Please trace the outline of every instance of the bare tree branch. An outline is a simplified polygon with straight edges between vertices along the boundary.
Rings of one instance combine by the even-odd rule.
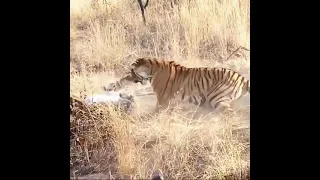
[[[143,21],[146,26],[146,22],[145,15],[144,13],[147,6],[149,2],[149,0],[144,1],[140,0],[138,0],[138,1],[140,8],[143,20]]]

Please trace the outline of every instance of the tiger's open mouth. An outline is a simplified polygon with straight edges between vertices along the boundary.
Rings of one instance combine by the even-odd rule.
[[[136,83],[140,82],[142,85],[142,81],[136,80],[134,80],[134,83]]]
[[[133,69],[131,69],[131,74],[134,79],[135,77],[134,82],[134,83],[138,83],[139,82],[143,85],[146,83],[144,82],[150,78],[145,78],[142,76],[136,73],[135,73]]]

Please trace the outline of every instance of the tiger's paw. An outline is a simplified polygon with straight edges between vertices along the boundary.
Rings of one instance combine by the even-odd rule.
[[[107,85],[101,87],[102,91],[108,92],[109,91],[115,91],[116,89],[116,84],[115,83],[111,83]]]
[[[226,108],[222,111],[220,113],[222,116],[227,117],[231,117],[236,115],[236,110],[235,112],[232,108],[228,107],[229,108]]]

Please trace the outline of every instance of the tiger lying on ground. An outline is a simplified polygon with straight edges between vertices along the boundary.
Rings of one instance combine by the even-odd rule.
[[[109,102],[105,102],[105,103],[98,100],[97,99],[93,100],[95,98],[91,97],[85,97],[87,96],[81,97],[83,96],[78,97],[74,95],[70,95],[70,115],[76,116],[79,111],[79,109],[82,113],[89,112],[89,110],[96,109],[96,105],[95,107],[94,104],[103,104],[105,105],[110,104],[114,105],[118,109],[126,113],[130,113],[134,110],[135,106],[135,100],[133,96],[125,93],[119,93],[119,97],[120,97],[118,101],[114,101],[110,100]],[[86,113],[89,115],[90,117],[90,113]]]
[[[170,100],[177,96],[181,100],[188,100],[188,102],[218,111],[233,110],[229,107],[231,102],[245,95],[250,92],[250,82],[238,73],[232,70],[224,68],[207,68],[203,67],[197,68],[187,68],[173,61],[167,61],[154,58],[138,58],[132,65],[131,73],[114,83],[110,83],[107,87],[102,87],[106,90],[111,90],[116,91],[133,82],[135,83],[139,82],[144,85],[149,80],[151,81],[151,85],[157,97],[158,102],[157,103],[156,112],[158,112],[169,105]]]

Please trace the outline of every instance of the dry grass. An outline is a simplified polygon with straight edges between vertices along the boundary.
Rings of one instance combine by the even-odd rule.
[[[146,12],[147,26],[144,26],[137,2],[132,3],[127,0],[108,0],[109,4],[105,5],[99,0],[99,5],[97,9],[90,8],[91,0],[71,0],[70,39],[71,71],[81,71],[81,74],[72,75],[70,80],[71,86],[70,92],[77,95],[85,89],[88,95],[100,92],[100,86],[115,79],[115,74],[120,75],[137,57],[152,56],[169,58],[177,61],[187,66],[223,66],[242,72],[248,77],[250,65],[250,57],[248,52],[240,50],[227,61],[227,57],[240,46],[250,48],[250,0],[209,0],[193,1],[181,0],[179,6],[173,9],[169,8],[170,4],[164,1],[151,0]],[[120,113],[111,108],[99,107],[93,110],[78,118],[70,118],[72,132],[76,134],[71,137],[71,158],[70,171],[71,175],[81,175],[101,172],[108,175],[108,178],[124,177],[141,178],[150,178],[155,171],[161,170],[166,178],[173,179],[191,178],[210,179],[249,179],[250,167],[250,150],[249,129],[239,129],[239,121],[245,118],[240,114],[223,118],[217,122],[210,118],[191,118],[188,114],[177,111],[172,114],[165,113],[155,116],[149,116],[143,113],[145,102],[141,100],[137,107],[138,114],[134,115],[128,115]],[[107,72],[97,73],[101,68]],[[133,89],[139,88],[136,84]],[[152,101],[149,106],[156,103]]]

